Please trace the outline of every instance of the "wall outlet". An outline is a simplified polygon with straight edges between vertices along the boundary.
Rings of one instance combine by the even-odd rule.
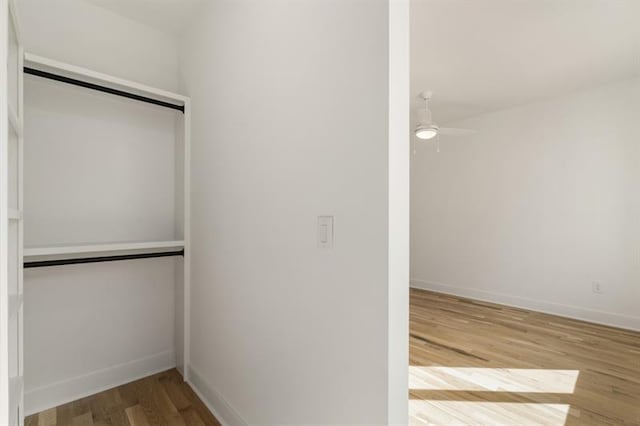
[[[603,287],[601,283],[599,282],[594,282],[596,281],[592,282],[592,289],[593,293],[599,294],[603,294]]]

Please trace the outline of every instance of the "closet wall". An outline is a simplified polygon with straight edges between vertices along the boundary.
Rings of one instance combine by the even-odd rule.
[[[405,187],[389,178],[403,174],[389,166],[391,152],[409,153],[406,121],[399,117],[400,134],[388,126],[389,113],[408,109],[408,98],[400,98],[398,109],[389,99],[389,2],[384,0],[215,0],[199,11],[180,43],[181,63],[186,91],[192,101],[192,176],[191,379],[229,424],[406,424],[407,281],[395,275],[403,266],[402,258],[388,269],[390,243],[408,234],[408,227],[394,223],[390,232],[389,189],[401,211]],[[335,215],[335,240],[333,250],[318,249],[316,238],[318,215]],[[390,373],[403,370],[405,376],[390,386]],[[396,30],[408,28],[407,22],[398,19]],[[404,75],[397,74],[393,84],[401,85]],[[394,8],[404,3],[393,0]]]
[[[176,145],[176,135],[182,131],[180,112],[31,76],[25,76],[25,132],[29,140],[25,157],[25,247],[67,244],[177,240],[182,239],[181,230],[181,146]],[[180,293],[182,258],[164,258],[25,269],[25,396],[28,413],[59,402],[51,398],[79,395],[175,365],[181,328]],[[56,1],[22,0],[18,4],[23,26],[26,51],[172,91],[177,85],[175,42],[170,36],[97,7],[75,0]],[[110,37],[103,36],[103,28],[109,28]]]
[[[24,49],[30,53],[53,58],[60,61],[96,70],[111,75],[172,91],[178,91],[178,65],[177,42],[175,37],[112,12],[80,0],[16,0],[23,29]]]

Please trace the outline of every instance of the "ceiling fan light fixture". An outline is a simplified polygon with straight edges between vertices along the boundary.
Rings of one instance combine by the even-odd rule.
[[[438,135],[438,131],[437,127],[431,126],[420,126],[415,129],[415,133],[416,137],[422,140],[428,140],[433,138]]]

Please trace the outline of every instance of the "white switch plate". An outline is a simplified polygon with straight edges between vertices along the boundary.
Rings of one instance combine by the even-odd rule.
[[[332,248],[333,246],[334,235],[333,222],[333,216],[318,216],[317,235],[317,240],[318,248]]]

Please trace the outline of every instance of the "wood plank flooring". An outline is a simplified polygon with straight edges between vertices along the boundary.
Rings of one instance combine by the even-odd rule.
[[[177,370],[174,369],[151,376],[30,416],[25,419],[25,426],[155,426],[159,425],[180,426],[220,426],[220,424],[188,385]]]
[[[519,309],[419,290],[412,288],[410,312],[410,423],[414,425],[428,424],[517,425],[541,424],[548,425],[640,425],[640,333]]]

